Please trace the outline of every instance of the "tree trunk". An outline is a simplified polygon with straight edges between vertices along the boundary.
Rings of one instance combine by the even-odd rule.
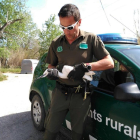
[[[20,19],[10,20],[5,23],[1,28],[0,26],[0,38],[4,37],[3,36],[3,35],[5,28],[11,24],[12,24],[18,21],[21,21],[23,18]]]

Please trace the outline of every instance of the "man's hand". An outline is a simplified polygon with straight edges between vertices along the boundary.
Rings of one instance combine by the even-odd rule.
[[[47,78],[51,80],[55,80],[59,79],[58,72],[58,70],[56,69],[47,69],[43,74],[44,76],[45,74]]]
[[[68,78],[70,79],[77,80],[82,80],[82,79],[85,74],[85,72],[88,72],[89,71],[88,67],[85,66],[84,63],[80,63],[82,64],[75,65],[73,70],[69,72],[71,73],[68,74]]]

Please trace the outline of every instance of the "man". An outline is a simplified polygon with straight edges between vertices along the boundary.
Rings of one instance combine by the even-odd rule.
[[[71,4],[65,4],[60,10],[58,14],[60,21],[60,27],[63,29],[64,35],[62,35],[56,39],[53,40],[49,49],[46,61],[48,63],[49,73],[47,77],[52,80],[56,80],[56,87],[52,94],[52,99],[49,114],[47,118],[46,125],[46,129],[45,133],[44,140],[55,140],[57,134],[64,120],[66,115],[69,111],[71,119],[72,135],[72,140],[78,140],[82,139],[83,128],[86,117],[90,108],[90,95],[83,99],[83,94],[85,90],[85,84],[82,78],[85,73],[91,70],[94,71],[109,69],[114,67],[113,61],[108,53],[99,37],[91,33],[88,33],[80,30],[79,27],[81,24],[81,19],[79,9],[75,5]],[[61,72],[64,65],[74,66],[74,68],[68,75],[68,79],[64,79],[58,78],[58,74],[57,69]],[[100,61],[96,62],[92,62],[94,56],[96,58]]]

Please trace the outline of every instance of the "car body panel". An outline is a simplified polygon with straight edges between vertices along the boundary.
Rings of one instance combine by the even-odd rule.
[[[45,77],[43,78],[38,79],[36,78],[40,77],[47,68],[49,66],[45,63],[45,59],[47,55],[47,53],[43,55],[43,56],[38,63],[38,65],[36,67],[33,78],[32,84],[31,84],[29,97],[30,101],[31,101],[34,95],[37,94],[41,97],[42,100],[46,111],[47,111],[50,106],[51,99],[52,93],[53,88],[54,90],[55,85],[55,81],[50,80]]]
[[[135,103],[129,102],[119,101],[115,99],[114,99],[113,95],[111,95],[105,94],[105,93],[95,89],[92,95],[91,102],[90,118],[93,125],[94,124],[95,131],[92,131],[96,139],[101,140],[117,140],[121,138],[121,139],[125,140],[132,139],[132,135],[137,135],[134,137],[137,137],[139,132],[140,132],[140,120],[139,122],[140,114],[140,102]],[[124,125],[122,127],[118,127],[122,124]],[[93,127],[92,124],[91,127]],[[133,130],[136,129],[138,130]],[[126,131],[125,133],[123,132]],[[137,132],[132,132],[135,131]],[[132,134],[135,133],[137,134]],[[101,139],[100,137],[101,135]]]
[[[46,82],[46,85],[45,83],[44,85],[45,81],[44,79],[40,79],[37,81],[35,81],[32,83],[30,93],[31,93],[30,96],[30,100],[32,100],[33,96],[36,94],[38,94],[41,98],[43,102],[44,106],[46,110],[49,108],[50,101],[50,97],[49,90],[47,89],[49,89]]]

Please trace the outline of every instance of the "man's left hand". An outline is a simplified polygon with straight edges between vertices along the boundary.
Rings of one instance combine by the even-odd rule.
[[[70,79],[77,80],[82,80],[82,79],[85,74],[85,72],[88,72],[89,71],[88,67],[85,66],[84,63],[80,63],[82,64],[75,65],[73,70],[69,72],[71,73],[68,74],[68,78]]]

